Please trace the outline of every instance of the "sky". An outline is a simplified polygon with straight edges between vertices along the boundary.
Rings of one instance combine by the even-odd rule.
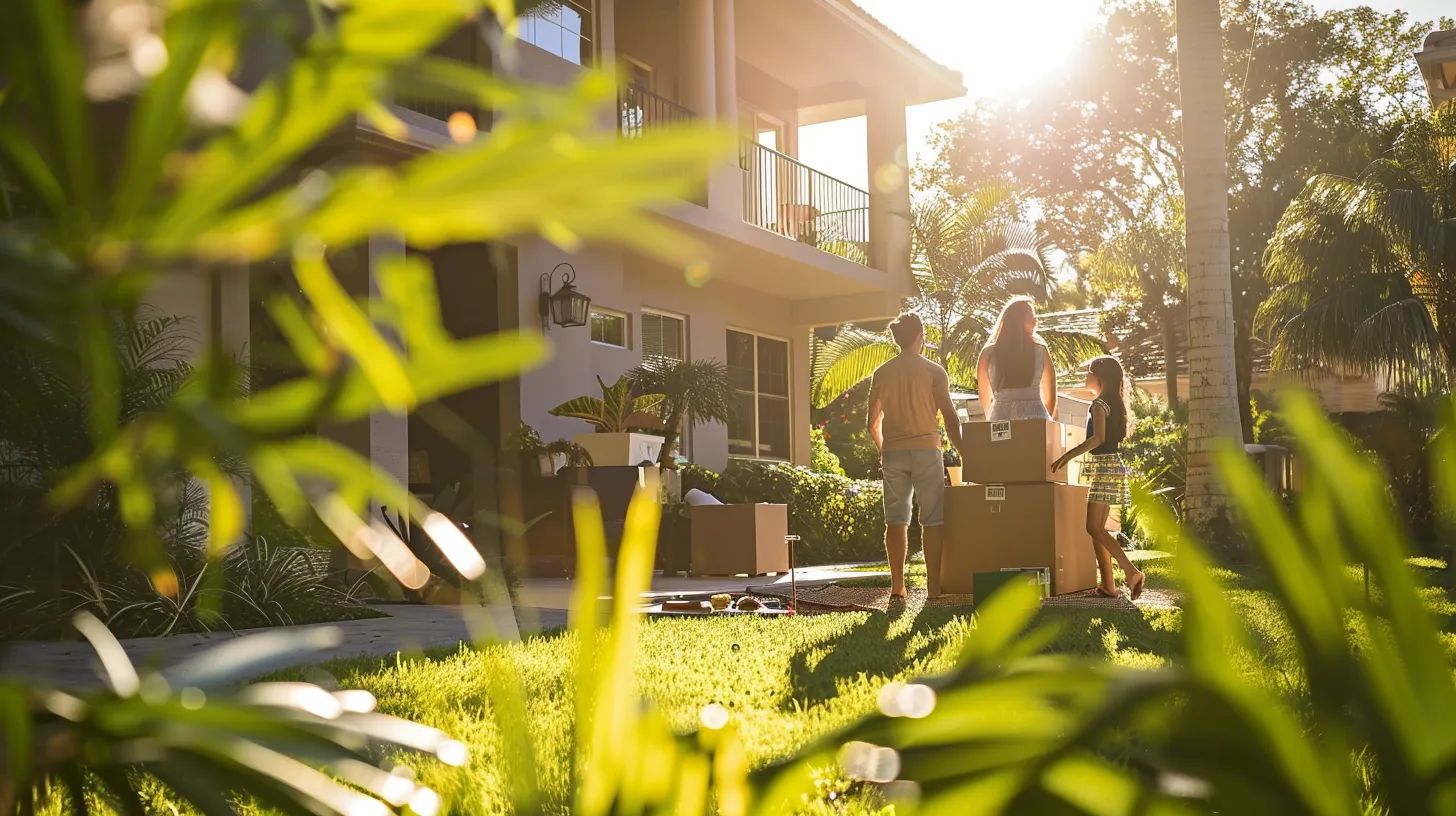
[[[910,108],[906,114],[910,156],[929,161],[928,139],[935,125],[953,118],[979,97],[1014,99],[1039,82],[1054,81],[1070,49],[1097,17],[1100,0],[855,0],[863,8],[937,61],[963,74],[967,97]],[[800,158],[808,165],[864,189],[868,187],[864,119],[858,118],[800,129]],[[1310,0],[1319,11],[1366,4],[1382,11],[1405,10],[1414,20],[1435,20],[1456,11],[1456,0]]]

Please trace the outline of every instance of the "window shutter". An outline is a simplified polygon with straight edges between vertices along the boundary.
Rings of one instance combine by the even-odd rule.
[[[644,313],[641,320],[642,330],[642,351],[644,356],[653,356],[681,360],[685,358],[684,350],[684,322],[676,318],[652,313]]]

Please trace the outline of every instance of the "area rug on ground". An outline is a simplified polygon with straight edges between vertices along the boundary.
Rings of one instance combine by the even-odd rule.
[[[803,611],[888,611],[891,601],[889,589],[881,587],[846,587],[831,585],[821,587],[803,588],[798,591],[798,602]],[[1125,594],[1111,599],[1099,595],[1093,590],[1048,598],[1042,601],[1044,607],[1070,608],[1094,608],[1127,611],[1135,611],[1141,608],[1169,609],[1178,607],[1176,594],[1166,590],[1148,589],[1135,604]],[[911,588],[904,606],[917,608],[932,607],[973,607],[973,597],[967,594],[946,594],[934,599],[928,599],[924,588]],[[777,585],[749,587],[752,593],[787,599],[791,597],[791,589]]]

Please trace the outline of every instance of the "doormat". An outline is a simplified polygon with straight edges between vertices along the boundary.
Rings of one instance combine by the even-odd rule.
[[[887,612],[891,605],[889,589],[881,587],[844,587],[832,584],[827,586],[799,589],[798,598],[801,612],[867,611]],[[1042,602],[1043,608],[1079,608],[1136,611],[1143,609],[1179,609],[1179,594],[1170,590],[1146,589],[1135,604],[1124,593],[1115,598],[1105,598],[1093,590],[1046,598]],[[928,599],[924,588],[910,588],[906,600],[896,602],[896,606],[908,609],[933,608],[969,608],[973,606],[973,597],[968,594],[944,594],[934,599]],[[749,592],[790,600],[790,588],[775,584],[750,587]]]

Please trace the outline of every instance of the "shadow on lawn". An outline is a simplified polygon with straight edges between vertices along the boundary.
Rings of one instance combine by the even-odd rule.
[[[901,673],[935,668],[927,662],[943,649],[959,650],[960,638],[976,636],[967,621],[968,609],[906,607],[886,613],[872,613],[851,632],[827,644],[817,644],[794,655],[790,665],[791,700],[800,705],[822,704],[838,695],[840,682],[864,675],[888,678]],[[1182,646],[1176,623],[1176,613],[1086,609],[1058,607],[1045,609],[1036,617],[1036,625],[1051,624],[1060,630],[1049,651],[1100,660],[1116,658],[1128,663],[1164,660],[1181,654]]]
[[[966,616],[966,610],[902,607],[886,613],[868,613],[864,623],[833,641],[795,654],[790,663],[791,700],[806,706],[824,703],[838,695],[840,680],[856,678],[861,675],[892,677],[923,662],[945,647],[950,622]]]

